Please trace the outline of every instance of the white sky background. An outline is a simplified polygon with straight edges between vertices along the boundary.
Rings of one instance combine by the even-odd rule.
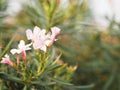
[[[26,2],[26,0],[8,0],[9,4],[8,5],[8,9],[7,10],[8,14],[13,15],[17,14],[21,9],[22,9],[21,4]]]
[[[118,22],[120,22],[120,0],[87,0],[90,2],[88,3],[90,8],[92,11],[95,18],[96,22],[101,24],[102,25],[107,26],[109,23],[105,18],[106,15],[109,19],[112,19],[114,15],[115,20]],[[24,3],[27,1],[25,0],[9,0],[9,7],[7,11],[12,15],[13,13],[13,15],[18,12],[20,12],[18,11],[22,9],[22,8],[20,4],[20,3]],[[64,5],[67,4],[67,0],[62,0],[64,1],[63,3]]]
[[[110,19],[112,19],[114,16],[114,18],[116,22],[120,22],[120,0],[90,0],[90,4],[89,5],[91,9],[96,20],[96,22],[100,23],[102,25],[107,26],[109,24],[108,20],[105,19],[105,15],[106,16]]]

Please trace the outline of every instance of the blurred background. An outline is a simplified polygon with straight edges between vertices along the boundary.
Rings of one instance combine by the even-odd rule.
[[[72,78],[72,82],[76,85],[85,85],[94,84],[94,87],[89,89],[83,89],[86,90],[120,90],[120,34],[120,0],[65,0],[0,0],[0,57],[2,57],[2,52],[5,52],[16,45],[18,41],[22,39],[26,40],[25,34],[25,30],[29,28],[31,29],[35,26],[39,26],[40,28],[44,28],[48,30],[49,31],[51,27],[56,26],[60,28],[61,28],[61,34],[58,41],[54,43],[54,46],[58,52],[61,51],[62,53],[61,59],[64,62],[74,66],[77,65],[78,67],[75,73]],[[15,36],[15,38],[11,45],[8,45],[8,42],[12,40],[10,39]]]

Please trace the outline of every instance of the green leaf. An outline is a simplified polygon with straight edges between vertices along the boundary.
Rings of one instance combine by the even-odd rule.
[[[60,67],[62,65],[56,64],[52,65],[51,64],[48,68],[47,66],[47,71],[51,71],[56,69]]]
[[[74,86],[73,84],[66,82],[63,81],[55,78],[50,77],[50,79],[60,84],[62,84],[71,88],[82,89],[90,88],[94,87],[94,84],[88,85],[78,86]]]
[[[37,81],[32,81],[33,86],[34,85],[37,85],[48,86],[56,84],[56,82],[49,82]]]
[[[112,72],[108,80],[105,84],[103,88],[103,90],[109,90],[109,88],[113,82],[113,81],[115,78],[116,74],[116,70],[112,70]]]
[[[23,81],[20,79],[14,76],[9,75],[3,72],[0,72],[0,78],[4,80],[11,81],[23,84]]]
[[[49,77],[49,78],[57,83],[70,86],[73,85],[73,84],[66,82],[63,81],[55,78]]]
[[[13,41],[16,35],[15,34],[7,45],[5,49],[1,55],[0,56],[0,60],[2,58],[9,49],[9,48]]]
[[[89,84],[91,85],[87,85],[77,86],[72,86],[72,88],[81,89],[93,88],[95,85],[93,84]]]
[[[55,55],[55,49],[53,47],[50,52],[51,54],[49,59],[47,65],[49,65],[53,62]]]

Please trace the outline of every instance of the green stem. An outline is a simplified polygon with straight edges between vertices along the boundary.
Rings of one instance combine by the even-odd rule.
[[[41,56],[39,62],[40,66],[39,64],[38,71],[36,72],[38,72],[37,76],[40,76],[42,72],[43,72],[45,68],[44,64],[46,59],[46,52],[42,52],[44,53],[41,53]]]
[[[28,90],[28,86],[26,84],[23,89],[24,90]]]

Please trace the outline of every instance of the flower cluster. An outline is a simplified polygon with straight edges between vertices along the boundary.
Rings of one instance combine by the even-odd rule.
[[[40,49],[44,51],[45,52],[46,52],[46,48],[47,46],[51,46],[56,39],[55,39],[58,34],[60,33],[60,29],[56,27],[51,28],[51,34],[50,31],[47,35],[46,32],[46,30],[44,29],[42,30],[38,27],[36,25],[34,29],[32,33],[32,31],[28,29],[26,32],[26,33],[28,40],[32,40],[33,44],[33,48],[36,49]]]
[[[31,29],[26,30],[26,33],[27,39],[33,41],[29,44],[25,45],[25,41],[24,40],[20,40],[19,45],[18,43],[18,48],[16,49],[11,49],[10,51],[14,56],[14,54],[18,54],[17,61],[18,64],[20,60],[19,55],[20,54],[22,54],[23,61],[24,59],[26,62],[26,51],[31,49],[30,45],[31,46],[32,44],[34,49],[36,49],[34,50],[39,49],[45,52],[47,51],[47,47],[51,46],[52,45],[55,40],[56,42],[56,36],[60,33],[60,29],[57,27],[53,27],[51,28],[51,32],[47,33],[46,34],[46,30],[44,29],[41,30],[39,27],[35,26],[33,30],[33,33]],[[14,66],[14,64],[10,59],[9,55],[6,54],[4,58],[2,58],[1,63],[11,65],[9,66]]]

